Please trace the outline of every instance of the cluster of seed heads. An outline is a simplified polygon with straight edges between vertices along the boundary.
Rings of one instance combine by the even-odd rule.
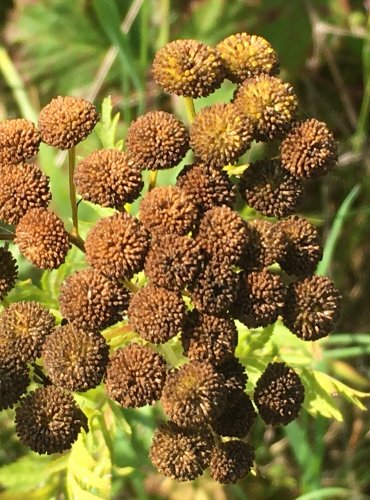
[[[37,302],[16,302],[5,307],[0,317],[0,410],[16,405],[16,430],[22,442],[38,453],[57,453],[70,448],[82,428],[87,429],[87,420],[71,393],[91,389],[103,382],[107,396],[123,407],[139,407],[160,401],[167,420],[156,429],[149,454],[152,462],[162,474],[181,481],[195,479],[208,467],[213,478],[222,483],[234,483],[249,473],[254,461],[254,449],[245,440],[258,414],[267,425],[286,425],[297,417],[304,399],[304,387],[297,372],[280,361],[270,362],[258,381],[251,399],[245,391],[247,373],[235,354],[238,338],[235,319],[249,328],[267,327],[281,318],[291,332],[307,342],[329,335],[339,317],[340,295],[330,280],[313,274],[323,254],[318,232],[310,222],[295,214],[308,179],[328,173],[337,163],[336,143],[326,125],[313,118],[300,121],[297,116],[297,101],[293,88],[278,77],[278,56],[266,39],[242,33],[227,38],[213,48],[194,40],[176,40],[157,51],[152,68],[154,79],[164,90],[188,100],[212,93],[226,78],[237,84],[232,102],[203,107],[187,127],[171,113],[151,110],[129,125],[125,151],[101,149],[80,160],[74,172],[74,184],[81,199],[115,209],[114,214],[98,220],[78,248],[85,251],[87,267],[68,276],[60,288],[59,304],[63,320],[58,326],[53,315]],[[59,216],[50,210],[49,180],[33,161],[41,142],[68,151],[88,136],[100,117],[92,104],[79,97],[57,97],[41,110],[37,127],[25,119],[7,120],[0,125],[0,220],[14,228],[14,240],[24,257],[40,269],[55,269],[62,264],[75,240]],[[141,171],[150,169],[153,180],[156,171],[177,166],[191,148],[192,162],[181,169],[175,185],[144,188]],[[0,249],[0,299],[4,299],[17,280],[17,264],[6,246]],[[224,166],[235,165],[255,141],[270,142],[277,155],[245,165],[236,175]],[[137,335],[135,340],[110,352],[103,330],[122,320]],[[178,335],[187,361],[179,366],[169,366],[161,353],[161,345]],[[245,202],[253,215],[246,220],[235,210],[237,197]],[[140,197],[139,215],[135,218],[124,207]],[[31,378],[40,386],[27,393]],[[143,277],[138,287],[137,272]]]

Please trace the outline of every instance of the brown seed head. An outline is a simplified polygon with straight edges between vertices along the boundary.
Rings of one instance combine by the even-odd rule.
[[[30,381],[27,366],[18,360],[18,354],[15,350],[13,345],[6,344],[0,336],[0,411],[13,407],[27,390]]]
[[[40,112],[38,124],[43,142],[62,150],[70,149],[87,138],[92,131],[99,119],[99,115],[94,105],[82,98],[67,96],[65,97],[59,96],[50,101]]]
[[[295,335],[304,340],[316,340],[326,336],[333,331],[338,320],[340,312],[341,295],[329,278],[318,276],[311,276],[291,284],[288,288],[287,298],[283,314],[283,319],[285,324]]]
[[[241,265],[246,271],[257,270],[261,270],[272,265],[280,259],[284,254],[286,250],[286,242],[284,234],[280,229],[279,225],[263,219],[256,219],[248,221],[250,233],[250,243],[242,259]]]
[[[43,174],[41,170],[36,166],[30,164],[23,163],[15,165],[0,165],[0,172],[1,181],[0,186],[0,219],[9,224],[17,224],[23,215],[30,209],[40,207],[47,208],[51,199],[51,194],[49,188],[49,178]]]
[[[165,91],[178,95],[196,98],[206,96],[215,91],[221,84],[224,78],[224,68],[221,59],[216,50],[200,42],[193,40],[183,39],[185,40],[176,40],[167,44],[156,53],[153,63],[152,70],[154,79]]]
[[[16,260],[13,257],[11,252],[5,247],[0,247],[0,300],[2,300],[14,286],[16,281],[18,277],[18,268]]]
[[[132,344],[124,348],[117,350],[111,357],[107,368],[107,372],[105,382],[108,396],[124,407],[139,407],[152,404],[160,398],[166,377],[166,364],[163,358],[157,353],[148,347],[141,346],[136,344]]]
[[[295,211],[302,198],[303,192],[303,186],[301,181],[282,169],[279,160],[273,160],[265,159],[251,164],[247,170],[242,175],[239,187],[240,193],[247,203],[256,210],[267,216],[280,218],[288,215]]]
[[[185,155],[189,148],[189,140],[188,133],[184,125],[171,114],[163,111],[151,111],[141,116],[134,122],[130,126],[127,132],[126,145],[127,151],[137,166],[141,169],[157,170],[170,168],[178,164]]]
[[[244,367],[237,358],[234,357],[229,359],[220,365],[216,368],[219,373],[223,375],[225,382],[225,386],[227,390],[229,395],[235,391],[244,391],[248,378]]]
[[[210,476],[221,484],[228,484],[235,483],[247,475],[251,470],[255,458],[255,454],[253,449],[250,445],[239,440],[233,440],[224,442],[213,448],[210,463]]]
[[[281,145],[281,159],[282,167],[289,171],[293,175],[304,179],[314,177],[322,176],[329,172],[336,165],[338,158],[337,150],[333,135],[329,130],[326,124],[315,119],[310,119],[305,121],[296,123],[284,140]]]
[[[226,75],[233,83],[241,83],[245,80],[263,73],[273,75],[277,73],[279,68],[278,56],[268,41],[260,36],[243,33],[237,33],[222,40],[216,47],[217,50],[221,56],[226,68]]]
[[[32,158],[38,153],[41,138],[40,134],[33,123],[25,119],[11,119],[0,122],[0,164],[4,164],[19,163]]]
[[[303,403],[305,394],[304,387],[297,373],[291,368],[282,363],[274,362],[276,363],[269,363],[267,367],[257,382],[254,394],[254,401],[258,409],[259,414],[266,424],[277,425],[286,425],[297,417]]]
[[[226,407],[225,409],[212,424],[213,431],[222,436],[235,437],[244,438],[250,430],[257,416],[252,402],[248,395],[244,391],[238,390],[234,390],[228,395]]]

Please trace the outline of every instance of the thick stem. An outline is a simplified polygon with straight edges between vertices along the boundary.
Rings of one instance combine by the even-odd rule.
[[[130,281],[128,280],[122,280],[121,282],[123,286],[129,290],[130,291],[134,293],[138,292],[140,289],[139,287]]]
[[[76,246],[78,248],[84,253],[86,252],[83,239],[78,235],[78,236],[73,235],[75,234],[69,233],[68,234],[70,242]]]
[[[73,177],[74,177],[75,163],[75,157],[76,159],[75,151],[75,147],[73,147],[68,151],[69,165],[69,183],[70,201],[72,213],[72,222],[73,224],[72,235],[79,237],[78,226],[78,206],[76,200],[76,192]]]
[[[148,192],[150,191],[156,186],[157,178],[158,171],[156,170],[151,170],[149,174],[149,181],[148,188]]]
[[[192,123],[194,120],[196,116],[195,108],[194,105],[194,101],[192,97],[185,97],[185,104],[188,117],[190,123]]]

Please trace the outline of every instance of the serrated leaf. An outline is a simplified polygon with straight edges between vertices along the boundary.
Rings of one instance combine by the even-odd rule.
[[[0,467],[0,485],[12,492],[27,491],[38,488],[38,486],[46,480],[48,475],[46,472],[47,470],[47,465],[51,462],[51,458],[34,454],[27,454],[16,461],[4,466]]]
[[[329,393],[342,396],[351,403],[355,405],[362,410],[366,410],[366,408],[361,401],[361,398],[370,398],[370,393],[361,392],[350,387],[338,380],[323,372],[315,371],[314,373],[317,380],[321,387]]]
[[[101,142],[103,148],[109,148],[122,150],[123,146],[123,140],[116,142],[117,127],[119,120],[121,114],[117,113],[112,118],[113,104],[112,106],[111,96],[105,97],[102,103],[101,114],[101,119],[99,123],[95,126],[95,131]]]
[[[342,415],[331,392],[328,392],[327,388],[322,387],[318,379],[320,380],[320,376],[316,378],[316,374],[320,372],[304,370],[301,374],[301,378],[305,388],[305,397],[303,405],[306,410],[313,416],[321,415],[327,418],[332,418],[338,421],[343,421]]]

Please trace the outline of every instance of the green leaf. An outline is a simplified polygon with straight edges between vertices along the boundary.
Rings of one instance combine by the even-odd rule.
[[[0,485],[5,488],[10,492],[30,491],[37,488],[41,484],[48,478],[47,469],[47,465],[53,460],[49,457],[45,456],[40,456],[34,453],[30,453],[11,463],[0,468]]]
[[[353,491],[345,488],[333,487],[329,487],[327,488],[321,488],[299,496],[296,500],[322,500],[326,499],[329,500],[337,500],[340,498],[349,499],[347,498],[352,498]]]
[[[305,388],[305,397],[303,405],[306,410],[313,416],[321,415],[327,418],[332,418],[338,421],[343,421],[342,415],[337,405],[335,400],[330,391],[328,392],[327,388],[322,387],[320,383],[320,375],[316,377],[317,372],[313,371],[304,370],[301,374],[301,378]]]
[[[120,116],[118,112],[112,118],[112,113],[113,107],[111,99],[111,95],[103,99],[101,113],[101,119],[94,129],[100,140],[103,148],[107,148],[116,149],[122,150],[123,146],[123,140],[116,142],[117,127]]]

